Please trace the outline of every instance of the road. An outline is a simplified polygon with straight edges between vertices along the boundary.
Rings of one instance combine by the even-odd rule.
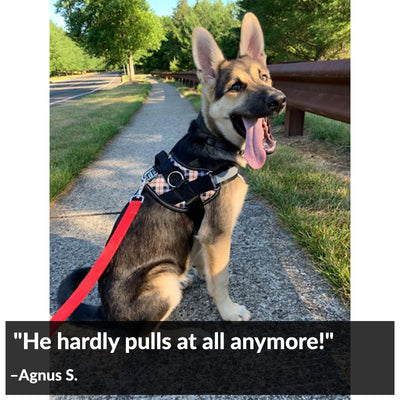
[[[72,101],[90,93],[100,90],[105,90],[112,89],[120,83],[120,73],[116,72],[101,72],[99,73],[92,73],[79,77],[53,83],[50,84],[50,106],[54,106]]]

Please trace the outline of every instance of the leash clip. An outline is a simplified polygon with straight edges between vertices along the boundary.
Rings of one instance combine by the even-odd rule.
[[[134,200],[140,201],[142,204],[144,200],[142,193],[144,187],[147,183],[147,180],[145,176],[143,175],[141,179],[141,182],[138,189],[136,191],[131,197],[130,200],[130,202]]]
[[[140,201],[142,204],[144,200],[144,198],[142,194],[143,189],[147,182],[147,180],[144,175],[143,175],[141,179],[141,182],[138,189],[136,191],[131,197],[130,200],[130,202],[134,200]]]
[[[134,194],[130,197],[130,202],[134,200],[140,201],[142,204],[144,200],[144,196],[142,194],[142,192],[144,188],[147,183],[155,178],[158,174],[157,170],[153,167],[152,167],[143,173],[139,187]]]

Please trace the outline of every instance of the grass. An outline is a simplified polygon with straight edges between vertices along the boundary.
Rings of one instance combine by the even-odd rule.
[[[150,90],[151,85],[147,82],[138,82],[134,84],[125,84],[111,90],[98,92],[71,103],[50,108],[50,200],[52,200],[65,189],[68,184],[88,165],[96,159],[106,144],[130,119],[135,112],[139,109]]]
[[[350,125],[345,123],[309,113],[305,113],[304,127],[304,131],[308,132],[311,140],[317,140],[323,142],[329,146],[340,147],[346,149],[350,149]],[[272,125],[284,125],[285,115],[284,113],[271,119]]]
[[[263,168],[257,171],[247,168],[246,173],[251,190],[267,200],[273,206],[284,225],[290,229],[300,245],[306,249],[312,258],[318,270],[329,279],[338,292],[339,292],[348,303],[350,299],[350,187],[349,182],[342,179],[335,174],[316,166],[312,162],[305,160],[299,152],[294,148],[282,145],[278,147],[276,153],[268,159]]]
[[[68,75],[56,76],[50,77],[50,83],[54,83],[55,82],[68,80],[80,77],[83,77],[92,74],[96,73],[94,72],[88,72],[90,73],[80,74],[74,74]]]
[[[272,205],[281,221],[291,232],[299,243],[310,255],[318,271],[328,278],[336,290],[349,305],[350,298],[350,183],[333,172],[322,168],[304,157],[301,152],[292,147],[279,145],[275,154],[269,158],[263,168],[257,171],[247,168],[244,172],[248,179],[248,183],[252,191],[268,201]],[[305,128],[310,134],[310,138],[314,140],[323,141],[332,146],[350,146],[350,130],[348,125],[311,114],[306,114],[305,121]],[[196,111],[200,111],[201,105],[200,92],[176,82],[166,81],[174,86],[189,99]],[[284,114],[274,118],[272,125],[280,125],[284,123]]]

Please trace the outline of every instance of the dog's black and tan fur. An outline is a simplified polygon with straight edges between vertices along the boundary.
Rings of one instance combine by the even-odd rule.
[[[251,314],[245,307],[232,301],[228,292],[228,269],[232,231],[243,204],[247,190],[246,182],[238,175],[234,180],[222,185],[219,196],[205,206],[205,215],[198,233],[193,238],[193,221],[184,213],[175,212],[162,206],[146,193],[144,202],[114,258],[98,282],[103,307],[98,308],[82,304],[73,315],[72,319],[88,320],[102,318],[121,321],[160,321],[166,319],[181,300],[181,288],[190,265],[194,265],[198,275],[206,280],[208,290],[224,320],[250,320]],[[239,57],[233,60],[225,60],[222,53],[209,32],[202,28],[195,28],[192,40],[194,58],[202,85],[202,110],[197,120],[193,121],[188,133],[174,146],[184,150],[188,160],[196,159],[197,167],[219,165],[246,165],[243,153],[246,131],[240,117],[259,118],[278,112],[284,107],[285,99],[281,92],[273,88],[266,64],[263,36],[258,20],[253,14],[247,13],[243,19],[240,44]],[[59,291],[59,301],[64,301],[88,270],[78,270],[64,281]],[[224,146],[212,146],[205,141],[211,135]]]

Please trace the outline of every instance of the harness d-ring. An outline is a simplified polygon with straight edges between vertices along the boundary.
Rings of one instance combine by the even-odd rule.
[[[181,186],[184,183],[185,179],[182,173],[179,171],[173,170],[175,171],[170,172],[166,179],[169,186],[174,187],[172,188],[177,188]],[[177,176],[181,179],[179,181],[174,184],[175,183],[171,183],[170,179],[172,178],[170,177],[175,175],[173,174],[179,175]]]

